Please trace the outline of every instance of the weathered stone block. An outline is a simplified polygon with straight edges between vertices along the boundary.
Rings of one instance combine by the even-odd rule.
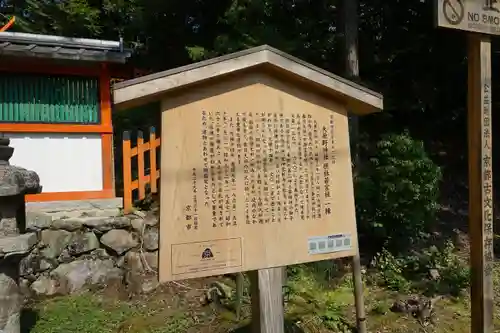
[[[34,275],[36,274],[53,268],[58,265],[56,259],[50,259],[46,258],[41,255],[32,252],[21,260],[19,269],[21,277],[22,276]]]
[[[71,242],[68,247],[68,250],[71,255],[78,255],[90,252],[100,247],[100,243],[96,236],[93,232],[88,232],[86,233],[74,233],[72,236]]]
[[[129,218],[122,216],[124,217],[95,217],[87,218],[86,222],[84,223],[87,227],[95,229],[102,232],[108,231],[114,229],[118,229],[127,228],[131,226],[131,222]]]
[[[105,208],[103,209],[86,210],[84,214],[84,215],[90,217],[116,217],[120,215],[120,209],[118,208]]]
[[[55,269],[51,274],[51,278],[58,282],[59,286],[59,292],[63,294],[67,294],[83,290],[85,287],[98,286],[104,286],[112,282],[120,281],[121,282],[123,278],[123,274],[122,270],[114,266],[113,260],[100,260],[79,260],[66,264],[62,264]]]
[[[0,237],[0,257],[8,257],[14,255],[26,254],[34,247],[38,240],[36,233],[28,233],[15,236],[7,237]],[[0,264],[1,267],[1,261]]]
[[[133,218],[131,221],[131,227],[139,233],[142,233],[146,225],[143,219],[139,218]]]
[[[11,166],[7,163],[3,163],[0,158],[0,196],[14,196],[19,194],[34,193],[38,193],[41,191],[40,180],[36,172],[15,166]]]
[[[43,229],[47,229],[51,226],[53,219],[54,218],[50,215],[39,212],[28,212],[30,211],[26,212],[26,229],[31,231],[35,231]]]
[[[156,273],[158,266],[158,252],[146,252],[130,251],[125,254],[124,259],[124,263],[123,267],[129,271],[136,273],[142,274],[149,273]]]
[[[54,220],[51,225],[53,229],[59,229],[69,231],[75,231],[83,228],[84,225],[82,219],[78,217],[74,217],[76,218],[65,218]]]
[[[156,252],[146,252],[144,253],[144,257],[147,267],[145,268],[152,270],[156,272],[158,271],[158,251],[154,251]]]
[[[18,283],[19,278],[17,272],[17,267],[11,264],[6,266],[6,264],[0,265],[0,332],[12,333],[20,331],[20,314],[23,302]]]
[[[52,296],[56,295],[60,293],[59,282],[54,279],[48,276],[42,275],[35,281],[31,284],[30,289],[36,294],[34,295],[43,296]]]
[[[16,196],[4,197],[0,197],[0,237],[7,236],[14,236],[19,234],[19,228],[20,226],[17,221],[18,215],[23,213],[22,206],[24,203],[24,199],[23,195],[14,195]]]
[[[152,226],[156,226],[159,222],[158,216],[155,215],[151,213],[148,213],[144,220],[147,225]]]
[[[109,231],[101,237],[101,243],[107,247],[113,250],[120,255],[133,248],[138,246],[139,244],[136,238],[134,238],[132,234],[125,230],[120,230],[114,229]]]
[[[143,235],[143,245],[146,250],[150,251],[154,251],[158,249],[159,245],[159,237],[158,228],[154,227],[150,227],[145,230],[145,231]]]
[[[47,258],[57,258],[62,252],[71,242],[73,236],[72,233],[64,230],[43,230],[41,233],[41,241],[44,247],[41,251],[43,255]]]

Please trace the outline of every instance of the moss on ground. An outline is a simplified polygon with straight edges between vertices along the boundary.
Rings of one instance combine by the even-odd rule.
[[[248,326],[251,320],[248,290],[246,287],[242,319],[238,321],[232,311],[234,307],[234,299],[227,300],[222,306],[202,306],[200,300],[206,283],[202,281],[192,282],[183,282],[183,286],[171,285],[147,296],[131,298],[99,293],[87,293],[41,301],[33,305],[32,310],[38,317],[30,331],[25,329],[24,332],[39,333],[180,333],[228,332],[234,330],[240,333],[248,332]],[[290,277],[286,292],[286,313],[288,332],[320,333],[325,332],[351,332],[355,321],[352,291],[352,282],[349,275],[341,279],[334,288],[320,284],[312,273],[302,270]],[[470,332],[470,314],[469,299],[466,295],[459,298],[449,298],[439,301],[436,305],[436,324],[427,327],[425,332],[415,318],[390,312],[391,304],[399,297],[398,293],[378,287],[371,286],[365,288],[365,301],[368,318],[367,323],[370,332],[390,333],[416,332],[441,333],[456,332],[460,333]],[[500,311],[496,310],[496,322],[500,328]],[[494,279],[499,280],[500,274],[497,268]]]
[[[193,324],[193,319],[186,315],[180,310],[179,312],[161,308],[158,303],[132,304],[122,301],[105,299],[101,296],[94,294],[84,294],[58,298],[38,304],[34,307],[38,312],[38,319],[29,333],[93,333],[97,332],[104,333],[177,333],[186,332]]]

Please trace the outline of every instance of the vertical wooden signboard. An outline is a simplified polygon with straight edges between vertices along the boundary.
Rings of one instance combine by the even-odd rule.
[[[491,46],[488,36],[473,35],[469,37],[469,70],[468,97],[469,101],[468,112],[469,152],[469,228],[471,243],[471,264],[472,272],[471,281],[472,327],[474,332],[493,332],[493,289],[492,272],[493,250],[493,223],[492,146],[491,119]]]
[[[491,46],[489,34],[500,35],[500,10],[492,0],[438,0],[436,11],[437,26],[475,32],[468,35],[468,133],[469,165],[469,230],[471,242],[471,332],[493,333],[493,283],[492,279],[493,259],[493,199],[491,110],[492,106],[491,67]]]

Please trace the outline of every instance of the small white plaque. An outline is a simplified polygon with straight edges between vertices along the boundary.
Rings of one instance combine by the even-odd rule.
[[[335,234],[333,235],[321,236],[317,236],[308,238],[308,250],[309,254],[322,254],[350,250],[352,247],[352,243],[351,234]]]

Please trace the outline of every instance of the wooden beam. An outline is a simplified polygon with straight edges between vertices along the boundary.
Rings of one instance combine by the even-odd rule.
[[[124,188],[123,193],[123,208],[125,213],[128,213],[132,211],[132,178],[131,155],[131,149],[130,132],[124,131],[122,139],[122,156],[123,178],[123,184]]]
[[[63,192],[50,192],[35,194],[26,195],[25,198],[26,202],[38,202],[61,201],[81,200],[102,199],[110,199],[115,197],[114,192],[110,190],[104,190],[98,191],[85,191]]]
[[[471,332],[484,333],[493,333],[493,283],[492,279],[493,259],[493,197],[491,112],[492,106],[491,65],[491,45],[489,36],[471,33],[468,37],[468,135],[469,157],[469,232],[471,244]]]
[[[283,267],[277,268],[264,269],[256,271],[252,271],[248,273],[251,284],[252,322],[252,333],[284,333],[284,309],[282,288],[283,284]]]
[[[110,82],[110,77],[108,68],[106,64],[101,64],[101,71],[99,79],[100,107],[101,125],[112,128],[112,113]],[[113,143],[113,133],[104,133],[101,135],[102,145],[102,157],[103,189],[110,190],[114,192],[115,188],[114,179]]]
[[[236,273],[236,294],[235,299],[236,297],[235,304],[235,309],[237,321],[241,319],[241,312],[243,303],[244,283],[244,276],[242,272],[238,272],[240,273]]]
[[[104,125],[98,124],[94,125],[72,124],[66,124],[62,123],[58,124],[30,123],[0,123],[0,132],[7,133],[78,133],[107,133],[112,134],[113,130],[112,126],[108,125]]]

